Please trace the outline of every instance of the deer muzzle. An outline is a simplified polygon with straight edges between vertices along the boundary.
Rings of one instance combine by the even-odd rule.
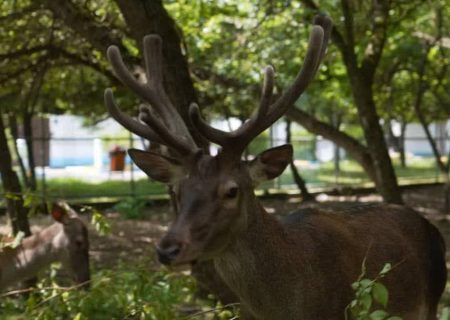
[[[161,240],[156,249],[158,257],[158,259],[161,263],[165,265],[169,265],[173,263],[180,255],[184,247],[184,243],[172,237],[166,237]]]

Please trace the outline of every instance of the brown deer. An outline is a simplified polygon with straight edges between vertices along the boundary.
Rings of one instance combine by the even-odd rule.
[[[250,161],[241,160],[243,151],[256,136],[269,127],[293,105],[313,78],[324,55],[332,24],[328,17],[317,17],[313,26],[303,66],[290,87],[273,102],[274,71],[270,66],[266,68],[261,100],[257,112],[239,128],[232,132],[224,132],[210,126],[202,119],[196,104],[190,107],[190,121],[202,136],[222,148],[216,156],[211,156],[197,145],[163,88],[161,39],[156,34],[144,37],[144,49],[147,83],[143,84],[137,81],[124,65],[118,48],[111,46],[107,54],[117,77],[147,104],[141,106],[138,120],[124,114],[115,103],[110,89],[105,90],[105,103],[112,117],[133,133],[168,147],[169,153],[162,154],[131,149],[129,154],[135,163],[151,178],[169,185],[173,193],[176,216],[167,233],[158,244],[157,251],[161,262],[168,265],[180,265],[213,258],[217,272],[240,299],[242,319],[304,319],[308,320],[345,319],[346,307],[355,295],[350,285],[359,278],[364,260],[367,270],[365,276],[374,278],[387,262],[395,266],[382,281],[389,290],[388,312],[404,319],[436,319],[437,305],[446,283],[445,249],[441,236],[437,229],[413,210],[405,207],[385,204],[361,206],[346,210],[330,209],[305,209],[294,212],[281,221],[267,213],[254,194],[254,189],[260,182],[277,177],[282,173],[292,157],[292,146],[286,145],[266,150]]]
[[[19,282],[27,280],[34,277],[41,270],[47,267],[54,262],[61,262],[64,269],[68,270],[74,277],[75,282],[85,288],[89,287],[90,276],[89,261],[89,244],[87,228],[76,212],[65,203],[61,202],[53,205],[52,212],[52,217],[56,222],[32,236],[26,238],[16,247],[5,246],[0,252],[0,289],[4,289]]]

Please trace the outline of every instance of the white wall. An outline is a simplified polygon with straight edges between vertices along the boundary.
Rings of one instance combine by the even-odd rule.
[[[100,168],[102,163],[107,155],[104,151],[102,147],[101,141],[93,139],[106,135],[111,136],[120,134],[124,129],[116,122],[112,119],[106,120],[93,127],[87,127],[83,126],[83,118],[71,115],[60,115],[58,116],[50,116],[49,120],[51,137],[50,146],[50,166],[55,167],[61,167],[75,165],[94,165]]]

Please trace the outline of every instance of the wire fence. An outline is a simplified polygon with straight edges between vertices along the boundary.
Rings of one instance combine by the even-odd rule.
[[[165,186],[150,181],[132,162],[124,151],[130,148],[145,148],[143,141],[131,136],[127,138],[75,138],[71,137],[61,138],[35,139],[34,155],[36,166],[37,189],[35,193],[44,198],[80,199],[93,198],[115,198],[149,196],[161,196],[166,194]],[[332,142],[318,137],[292,138],[294,150],[294,163],[311,191],[327,189],[351,187],[368,187],[373,185],[360,166]],[[425,138],[408,138],[405,143],[406,147],[406,166],[401,166],[399,153],[390,152],[400,184],[439,182],[441,178],[431,151]],[[286,192],[298,192],[289,168],[278,178],[259,187],[262,191],[282,190]],[[254,140],[245,152],[249,158],[270,147],[284,144],[284,141],[262,136]],[[18,150],[28,169],[26,145],[24,141],[18,140]],[[447,138],[441,145],[446,147],[449,142]],[[213,145],[210,152],[218,152]]]

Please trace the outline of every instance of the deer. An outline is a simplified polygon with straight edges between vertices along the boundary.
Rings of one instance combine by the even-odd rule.
[[[442,237],[436,227],[414,210],[405,206],[389,204],[359,205],[346,209],[319,207],[299,209],[281,219],[269,214],[256,196],[254,190],[261,182],[279,177],[289,163],[293,155],[292,145],[277,146],[264,151],[251,160],[242,159],[242,155],[250,142],[285,114],[303,93],[315,75],[325,54],[332,27],[331,19],[325,16],[317,16],[311,29],[303,65],[290,86],[274,99],[274,69],[270,66],[265,68],[260,102],[252,116],[237,129],[229,132],[212,127],[201,115],[197,103],[189,105],[189,118],[184,121],[164,89],[163,62],[162,47],[162,38],[153,34],[143,37],[143,48],[146,82],[138,81],[126,66],[117,46],[109,46],[107,56],[116,77],[142,101],[137,118],[124,113],[116,102],[111,88],[106,89],[104,97],[106,107],[111,117],[131,132],[147,140],[166,146],[161,152],[129,149],[128,153],[135,164],[151,178],[168,186],[173,199],[175,216],[166,233],[157,244],[156,249],[159,261],[167,266],[177,266],[212,260],[216,271],[239,299],[242,319],[262,319],[266,320],[295,319],[306,320],[347,319],[346,308],[355,296],[350,285],[360,277],[363,264],[366,271],[365,276],[374,279],[388,262],[395,267],[381,280],[389,292],[388,312],[405,320],[436,319],[437,305],[446,283],[445,247]],[[220,146],[219,153],[212,155],[196,143],[188,128],[190,124],[208,141]]]
[[[88,231],[86,226],[75,211],[67,203],[59,201],[53,204],[51,212],[54,223],[40,231],[28,237],[24,238],[18,246],[4,246],[0,251],[0,290],[3,290],[15,284],[35,277],[38,272],[44,269],[54,262],[61,262],[63,269],[68,270],[72,275],[77,285],[85,289],[89,287],[90,280],[89,257],[89,246]]]

